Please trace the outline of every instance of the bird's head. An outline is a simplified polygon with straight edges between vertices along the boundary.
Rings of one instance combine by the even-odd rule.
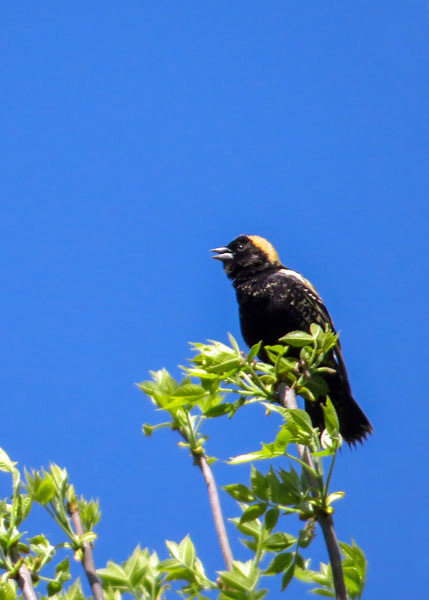
[[[225,270],[228,276],[233,279],[242,274],[250,274],[259,272],[267,268],[282,266],[275,248],[265,239],[256,235],[240,235],[226,246],[213,249],[212,252],[216,253],[213,258],[221,261],[224,265]]]

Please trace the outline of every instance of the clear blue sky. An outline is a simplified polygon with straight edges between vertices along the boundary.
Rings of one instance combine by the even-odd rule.
[[[347,542],[353,536],[368,554],[369,572],[366,600],[424,597],[427,587],[428,420],[425,341],[428,336],[428,106],[429,12],[425,0],[242,1],[35,1],[3,3],[0,14],[1,240],[1,383],[3,400],[1,446],[22,465],[37,467],[53,461],[68,468],[79,493],[100,497],[103,514],[96,551],[96,563],[125,559],[139,541],[165,555],[164,538],[179,540],[189,531],[211,575],[223,566],[211,522],[203,480],[172,433],[160,433],[152,439],[142,438],[140,424],[160,418],[133,383],[147,378],[149,370],[164,366],[176,373],[189,354],[188,341],[226,340],[228,330],[241,340],[233,288],[207,250],[225,244],[240,233],[260,234],[272,240],[285,264],[304,273],[318,287],[340,331],[355,396],[372,420],[376,433],[364,446],[340,455],[334,486],[348,491],[335,516],[339,534]],[[251,410],[229,426],[213,423],[210,450],[222,458],[251,450],[272,435],[274,422]],[[247,468],[232,470],[218,463],[214,471],[221,484],[247,478]],[[35,510],[34,523],[54,533],[56,527]],[[292,587],[295,599],[309,597],[303,583]],[[234,502],[224,502],[228,517],[236,514]]]

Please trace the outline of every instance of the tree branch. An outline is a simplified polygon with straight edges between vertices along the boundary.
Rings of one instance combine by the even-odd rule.
[[[340,550],[334,527],[332,515],[320,513],[317,518],[323,533],[331,564],[336,595],[336,600],[347,600],[347,593],[344,581],[341,556]]]
[[[194,455],[196,464],[200,467],[207,485],[209,498],[215,525],[221,549],[227,569],[231,571],[233,558],[226,530],[217,489],[214,477],[205,455]]]
[[[336,596],[336,600],[347,600],[347,594],[344,579],[341,556],[339,545],[336,537],[333,520],[332,516],[325,513],[319,512],[316,517],[322,530],[331,565]],[[283,385],[279,389],[279,401],[281,405],[288,409],[294,409],[298,408],[295,391]],[[297,444],[299,456],[308,466],[314,469],[313,461],[308,447]],[[315,486],[314,477],[306,472],[310,485]]]
[[[18,572],[17,580],[20,587],[25,600],[38,600],[33,584],[30,570],[28,568],[25,564],[22,564],[19,569]]]
[[[84,542],[83,547],[83,566],[95,600],[104,600],[104,595],[100,580],[97,575],[93,555],[91,544],[87,542]],[[70,511],[70,516],[76,533],[79,537],[85,533],[82,524],[78,508],[72,508]]]
[[[25,600],[38,600],[33,584],[31,572],[25,564],[26,563],[22,563],[17,572],[16,579],[21,590]],[[15,545],[10,550],[10,556],[12,560],[15,564],[19,564],[22,560]]]

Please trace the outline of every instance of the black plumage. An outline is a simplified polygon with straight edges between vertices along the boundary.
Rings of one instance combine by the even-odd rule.
[[[232,279],[237,296],[242,334],[246,343],[251,346],[262,340],[263,346],[276,344],[280,338],[291,331],[298,330],[308,331],[310,323],[318,323],[324,328],[327,323],[334,330],[331,317],[317,292],[310,282],[300,274],[282,265],[274,248],[267,240],[258,236],[241,235],[225,247],[215,249],[215,258],[222,261],[228,277]],[[326,376],[331,398],[338,415],[341,434],[348,443],[353,444],[364,439],[372,430],[371,424],[353,397],[339,342],[327,359],[334,367],[337,373]],[[324,418],[319,399],[316,403],[306,400],[305,405],[315,427],[324,428]],[[259,356],[263,360],[268,360],[263,349]]]

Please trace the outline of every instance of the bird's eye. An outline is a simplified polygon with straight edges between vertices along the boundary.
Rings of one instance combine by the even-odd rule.
[[[239,249],[237,250],[242,250],[244,249],[244,245],[243,243],[239,243],[237,247]]]

